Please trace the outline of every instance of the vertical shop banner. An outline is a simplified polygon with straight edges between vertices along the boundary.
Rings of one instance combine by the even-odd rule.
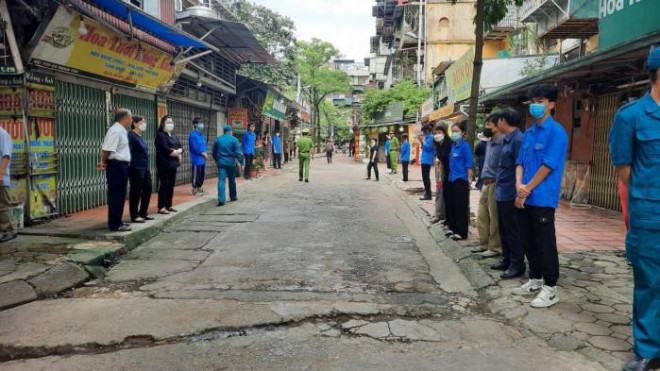
[[[228,113],[228,122],[234,129],[243,130],[247,129],[248,123],[248,110],[243,108],[229,108]]]
[[[448,88],[449,103],[452,103],[470,98],[472,78],[474,69],[474,48],[470,48],[466,53],[449,67],[445,72]]]
[[[151,91],[166,91],[169,82],[184,68],[183,64],[171,67],[172,56],[138,41],[125,39],[101,24],[90,19],[84,19],[78,14],[60,7],[46,29],[31,57],[31,64],[64,72],[109,81],[116,84]]]
[[[25,139],[23,122],[21,118],[11,117],[0,117],[0,126],[7,131],[12,139],[13,146],[10,170],[11,180],[10,190],[9,191],[12,202],[20,204],[24,203],[27,198],[27,187],[26,170],[24,165],[26,161]]]

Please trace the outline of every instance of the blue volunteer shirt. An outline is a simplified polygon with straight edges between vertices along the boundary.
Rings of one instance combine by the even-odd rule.
[[[389,156],[390,148],[390,141],[391,140],[387,139],[384,144],[384,148],[387,155],[388,154]]]
[[[248,131],[243,134],[242,142],[242,146],[243,152],[246,155],[253,155],[255,154],[255,150],[256,134],[253,132]]]
[[[282,153],[282,149],[281,142],[279,136],[278,137],[277,135],[273,137],[272,145],[273,147],[273,152],[276,154],[280,154]]]
[[[400,158],[401,156],[401,161],[408,162],[410,161],[410,143],[406,141],[406,142],[403,143],[401,147],[401,151]]]
[[[238,139],[228,133],[218,136],[213,147],[212,155],[218,166],[234,166],[236,162],[243,163],[243,156]]]
[[[617,112],[611,130],[609,143],[612,162],[614,166],[631,165],[631,171],[629,189],[629,215],[631,229],[660,230],[660,166],[660,105],[647,93],[644,97],[623,107]]]
[[[131,157],[130,167],[137,170],[149,170],[149,161],[148,146],[146,142],[143,137],[139,135],[132,131],[128,132],[128,141]]]
[[[524,140],[516,164],[523,167],[522,184],[528,184],[543,165],[552,170],[548,176],[535,188],[527,198],[525,204],[532,206],[557,208],[559,204],[561,183],[568,147],[568,137],[564,128],[550,116],[546,120],[527,129],[524,135]]]
[[[498,202],[514,201],[517,195],[516,182],[516,162],[524,139],[524,135],[520,130],[516,129],[504,137],[501,150],[499,166],[497,167],[496,186],[496,198]]]
[[[13,147],[12,139],[8,132],[3,128],[0,127],[0,158],[5,157],[9,157],[11,160]],[[3,176],[2,181],[2,186],[11,187],[10,167],[8,166]]]
[[[204,165],[206,162],[202,154],[207,152],[207,148],[206,139],[203,134],[197,130],[193,130],[189,137],[189,146],[191,161],[191,166],[197,166]]]
[[[422,145],[421,157],[420,162],[425,165],[433,165],[435,157],[435,149],[433,136],[431,133],[427,133],[424,137],[424,141]]]
[[[453,182],[459,179],[468,181],[468,170],[473,169],[474,165],[472,150],[465,140],[461,139],[452,145],[452,148],[450,154],[449,181]]]

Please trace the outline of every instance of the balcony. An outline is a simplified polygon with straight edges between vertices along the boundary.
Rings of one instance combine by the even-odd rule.
[[[513,5],[509,5],[506,16],[499,22],[493,26],[484,33],[484,40],[503,40],[510,34],[514,31],[522,27],[522,23],[520,22],[520,18],[519,9]]]
[[[567,39],[571,38],[580,39],[585,39],[598,34],[599,15],[598,12],[598,1],[588,0],[527,0],[523,5],[521,9],[521,18],[522,22],[534,22],[538,24],[538,29],[537,36],[542,39]]]

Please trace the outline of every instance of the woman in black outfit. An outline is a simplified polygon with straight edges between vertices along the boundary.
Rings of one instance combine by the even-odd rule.
[[[152,190],[152,186],[151,173],[149,169],[149,156],[147,143],[142,136],[147,131],[147,123],[143,117],[135,115],[133,117],[132,130],[128,135],[128,139],[131,156],[131,162],[129,168],[129,180],[130,184],[129,203],[130,216],[133,223],[143,223],[148,220],[154,220],[148,215],[148,211]]]
[[[167,214],[178,211],[172,207],[172,203],[177,170],[180,165],[183,149],[180,140],[173,134],[174,128],[174,124],[173,119],[169,116],[164,116],[161,120],[155,140],[157,173],[159,183],[158,198],[158,214]]]

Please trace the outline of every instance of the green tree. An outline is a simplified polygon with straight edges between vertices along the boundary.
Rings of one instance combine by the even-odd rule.
[[[414,116],[420,106],[431,94],[431,90],[425,87],[418,87],[413,80],[408,79],[400,82],[387,90],[370,89],[364,94],[362,102],[362,116],[364,120],[368,122],[374,120],[379,113],[383,112],[388,105],[393,102],[400,101],[404,102],[404,117],[409,117]]]
[[[227,4],[232,12],[241,22],[245,23],[261,44],[279,63],[271,65],[265,65],[247,64],[242,66],[240,73],[253,79],[275,85],[284,89],[288,86],[294,86],[297,80],[297,69],[296,58],[297,50],[295,34],[295,26],[294,21],[264,6],[258,5],[248,0],[227,0]]]
[[[475,136],[477,125],[477,112],[481,73],[483,64],[484,31],[490,29],[505,17],[510,5],[522,6],[524,0],[477,0],[476,4],[477,10],[475,18],[475,49],[474,68],[472,81],[469,112],[468,119],[468,143],[474,145]],[[452,0],[454,3],[458,0]]]
[[[339,51],[330,43],[314,37],[310,42],[302,41],[298,42],[297,66],[306,95],[312,109],[312,124],[315,129],[317,143],[321,141],[321,134],[320,105],[329,95],[333,93],[349,91],[349,87],[350,77],[343,71],[330,69],[326,65],[334,58],[339,56]]]
[[[353,108],[336,107],[330,100],[324,100],[320,105],[321,132],[327,132],[327,137],[331,137],[335,140],[344,141],[350,139],[351,132],[346,124],[348,119],[353,115]]]

